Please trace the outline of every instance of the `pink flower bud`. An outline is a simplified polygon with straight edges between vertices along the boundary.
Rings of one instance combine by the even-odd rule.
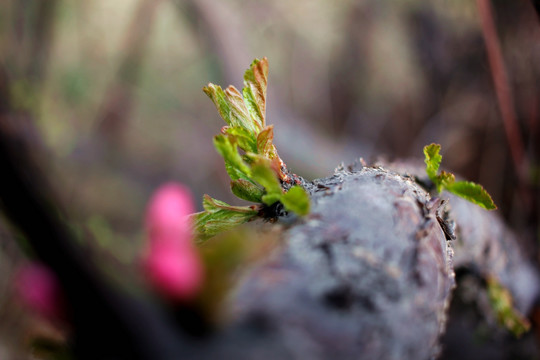
[[[15,290],[17,295],[23,304],[39,315],[49,320],[57,321],[64,318],[63,307],[63,300],[60,285],[56,277],[49,268],[38,263],[30,263],[21,268],[15,276]]]
[[[147,210],[146,223],[148,234],[148,243],[147,252],[144,262],[144,268],[147,278],[154,288],[164,296],[172,300],[184,301],[192,299],[197,293],[201,286],[203,278],[203,268],[197,253],[192,243],[191,225],[188,220],[188,216],[195,211],[190,191],[182,185],[174,183],[167,183],[159,188],[152,197]]]
[[[186,243],[191,241],[191,225],[187,217],[194,212],[193,201],[190,190],[183,185],[171,182],[163,185],[155,192],[151,199],[147,209],[146,218],[146,226],[150,236],[151,240],[155,237],[169,236],[175,239],[175,242],[182,242]]]
[[[172,300],[190,300],[196,295],[201,286],[203,278],[203,268],[197,253],[193,247],[184,245],[180,246],[171,243],[164,242],[150,246],[150,251],[145,261],[145,268],[147,277],[156,290],[166,297]]]

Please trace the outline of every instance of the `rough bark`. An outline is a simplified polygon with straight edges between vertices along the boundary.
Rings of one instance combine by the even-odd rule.
[[[525,241],[505,225],[497,212],[489,212],[463,199],[448,193],[442,193],[440,197],[449,201],[449,218],[455,223],[457,239],[453,244],[455,250],[454,269],[466,268],[485,278],[495,276],[512,294],[516,308],[523,314],[527,314],[532,308],[540,293],[540,276],[537,268],[533,265],[531,256],[527,254],[524,245]],[[421,183],[428,184],[429,180],[425,173],[423,163],[416,161],[402,161],[387,164],[388,166],[403,175],[415,179]]]
[[[520,247],[520,242],[495,213],[488,212],[460,198],[447,194],[440,195],[450,204],[429,196],[416,182],[428,184],[423,166],[415,161],[389,164],[397,172],[354,164],[330,177],[305,184],[312,192],[312,213],[304,219],[297,219],[284,234],[285,244],[265,262],[253,268],[235,293],[232,303],[234,322],[214,348],[225,358],[252,359],[303,359],[425,359],[437,357],[440,349],[439,336],[445,330],[447,311],[454,282],[454,268],[471,270],[481,277],[495,276],[510,290],[518,310],[525,314],[529,312],[539,292],[537,271]],[[454,220],[457,224],[457,240],[451,241]]]
[[[428,193],[412,181],[384,169],[366,167],[354,172],[340,171],[330,178],[314,181],[312,185],[312,210],[309,216],[299,220],[284,234],[286,245],[262,265],[255,267],[237,291],[233,300],[236,322],[232,332],[255,333],[269,341],[241,345],[242,354],[234,354],[243,358],[274,359],[278,357],[284,359],[428,359],[438,353],[438,338],[444,327],[450,292],[454,283],[454,275],[451,263],[452,251],[437,218],[440,202],[430,200]]]

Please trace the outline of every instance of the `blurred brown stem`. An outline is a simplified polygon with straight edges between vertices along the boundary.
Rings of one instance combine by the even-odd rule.
[[[490,0],[477,0],[477,5],[481,21],[482,31],[486,46],[487,53],[499,108],[503,121],[504,127],[512,158],[517,174],[522,181],[524,172],[527,167],[526,160],[524,156],[524,146],[514,106],[512,90],[511,90],[499,41],[497,34],[493,17],[493,12]]]

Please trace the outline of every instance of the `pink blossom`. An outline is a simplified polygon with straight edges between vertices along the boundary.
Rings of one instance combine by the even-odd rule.
[[[149,281],[156,290],[169,299],[183,301],[191,299],[196,295],[201,286],[203,279],[203,268],[197,252],[192,242],[191,226],[187,216],[194,212],[194,208],[191,193],[185,186],[174,183],[167,183],[159,188],[152,197],[147,208],[146,219],[147,234],[148,238],[147,251],[144,261],[144,271]]]
[[[56,277],[49,268],[38,263],[34,262],[23,266],[18,272],[15,277],[15,290],[17,295],[23,304],[39,315],[50,320],[59,320],[63,318],[63,300],[60,285]]]
[[[182,242],[187,242],[191,241],[191,225],[187,217],[194,212],[193,200],[191,193],[188,188],[180,184],[171,182],[163,185],[155,192],[150,201],[147,209],[146,218],[146,227],[151,239],[162,239],[165,237],[169,237],[175,241]]]
[[[188,300],[194,297],[200,288],[203,278],[203,271],[201,262],[195,250],[192,246],[179,246],[169,243],[162,243],[151,247],[145,262],[145,268],[147,276],[151,284],[163,295],[173,300]]]

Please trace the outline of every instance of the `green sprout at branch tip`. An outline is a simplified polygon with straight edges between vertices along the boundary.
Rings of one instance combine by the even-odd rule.
[[[273,125],[266,126],[266,100],[268,73],[268,59],[255,59],[244,75],[244,88],[241,92],[231,85],[224,90],[218,85],[210,84],[202,89],[215,105],[218,112],[228,126],[222,128],[221,134],[214,137],[214,147],[224,159],[226,171],[231,179],[231,192],[241,199],[257,203],[258,205],[242,207],[232,206],[206,195],[203,204],[205,211],[193,215],[195,229],[201,239],[206,239],[220,232],[251,220],[258,216],[261,210],[280,202],[286,210],[301,216],[309,213],[309,195],[301,186],[292,186],[288,191],[284,190],[283,183],[290,183],[290,179],[273,143]]]
[[[435,186],[439,193],[445,190],[463,198],[488,210],[495,210],[497,207],[488,192],[480,185],[472,182],[464,181],[456,181],[455,176],[451,173],[444,171],[438,173],[442,158],[440,154],[441,146],[438,144],[431,144],[424,147],[424,151],[426,168],[426,173]]]

